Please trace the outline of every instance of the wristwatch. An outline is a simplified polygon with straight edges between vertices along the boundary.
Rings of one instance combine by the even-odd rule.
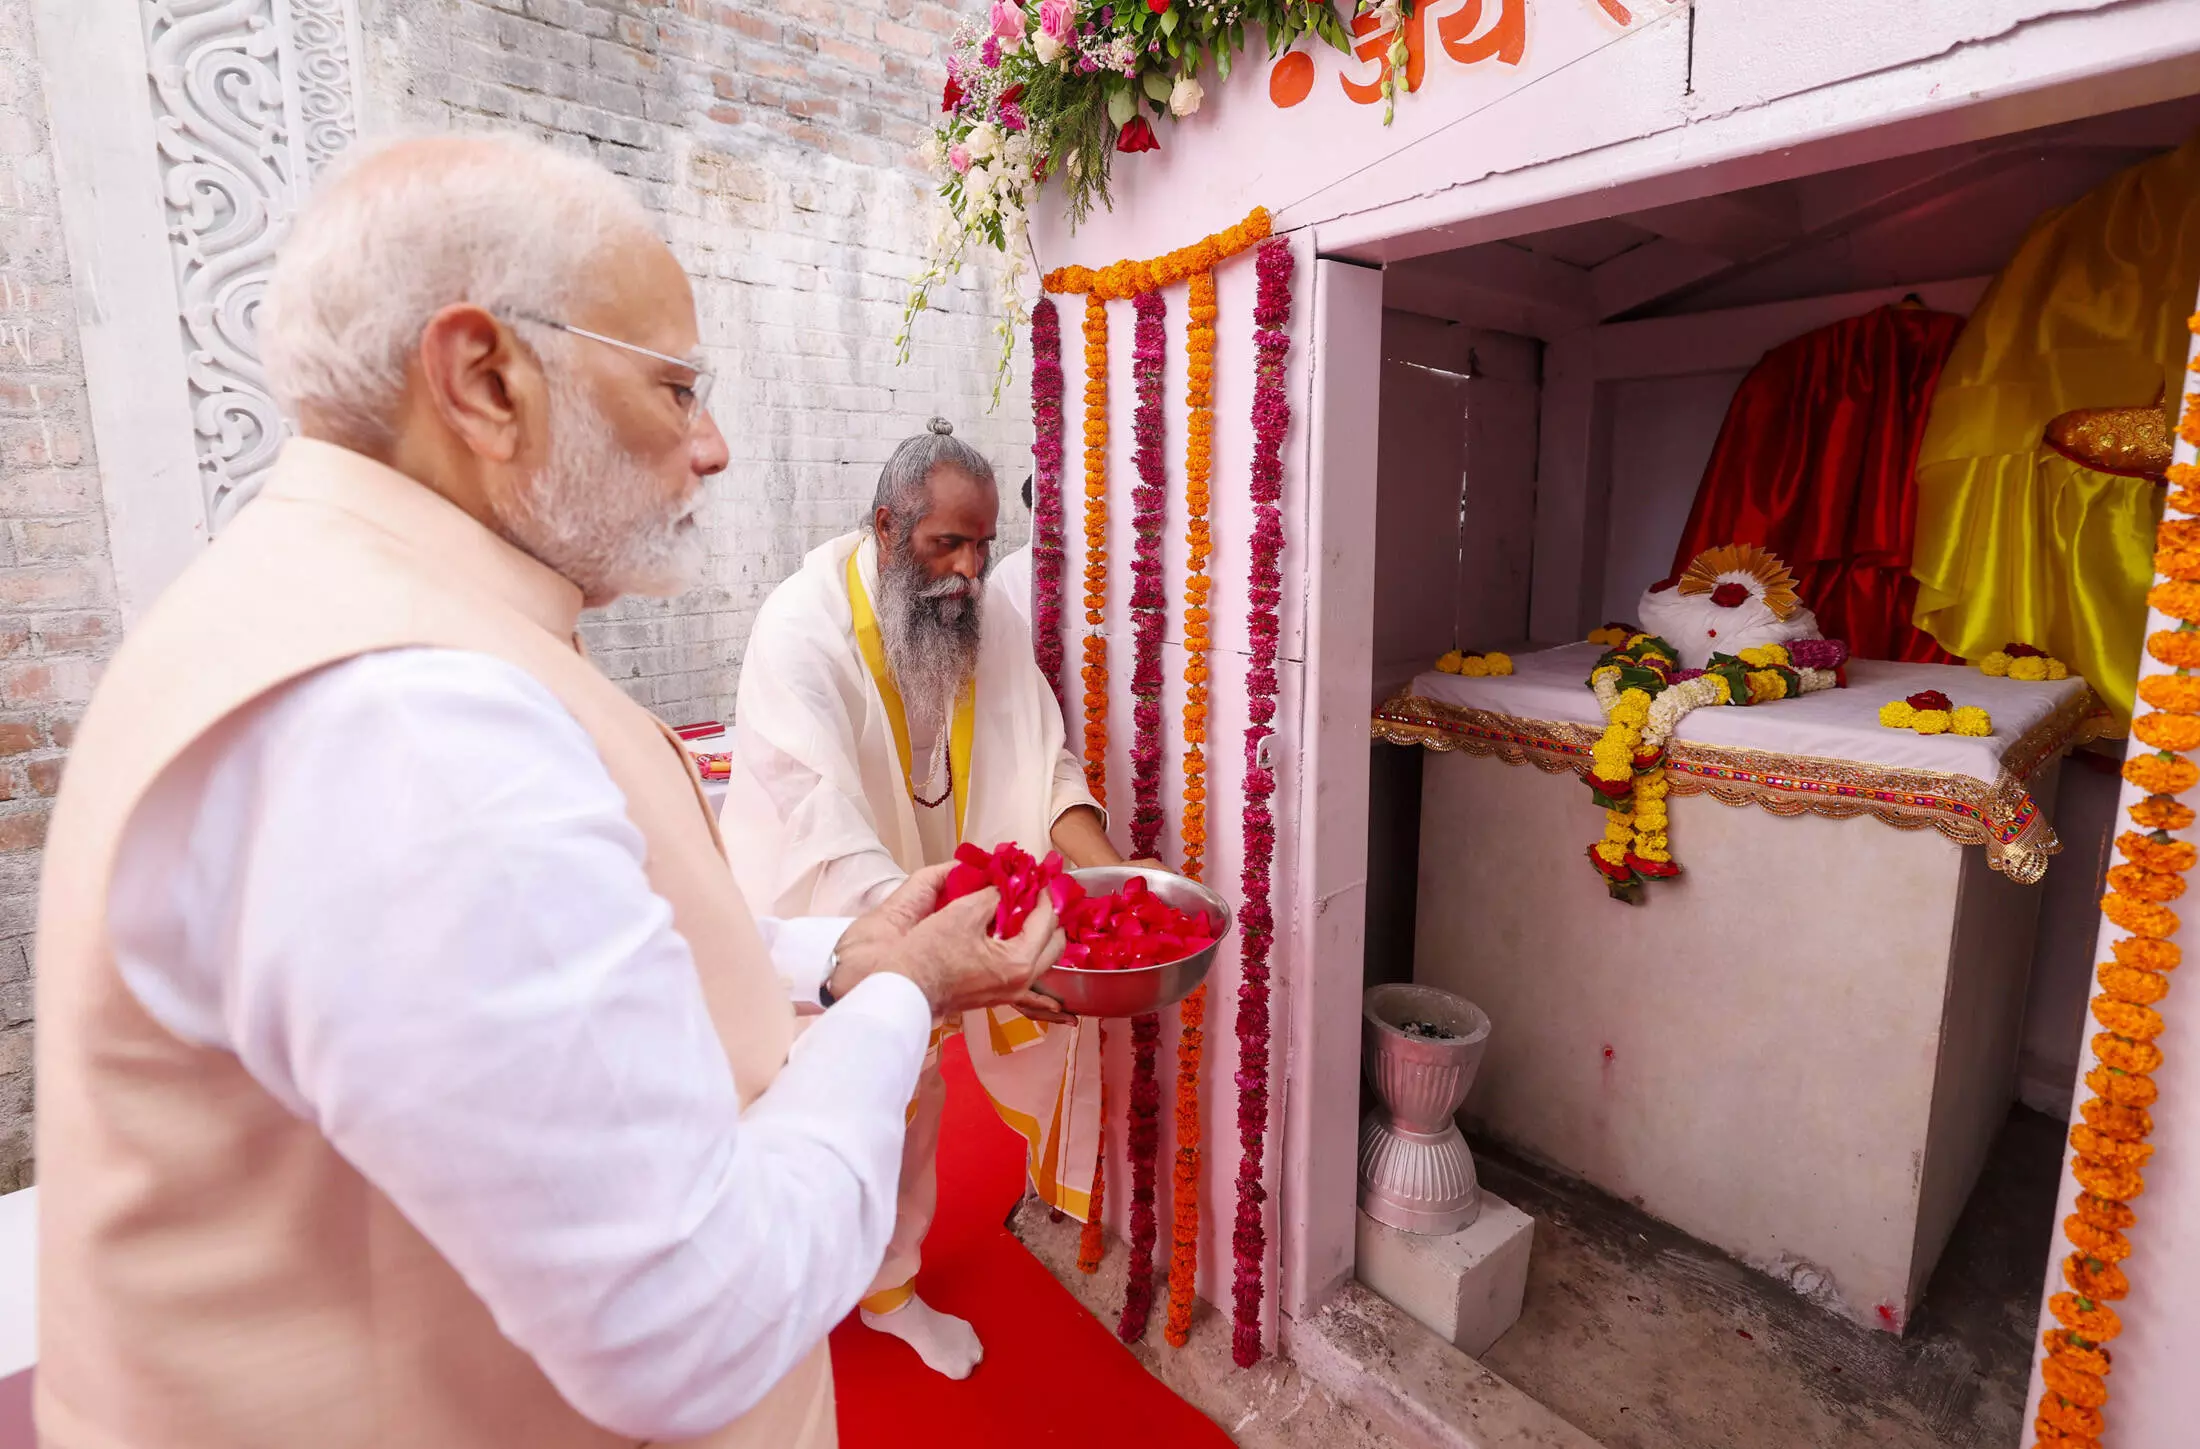
[[[828,1010],[834,1005],[836,999],[830,988],[830,980],[837,971],[840,958],[839,947],[837,943],[829,954],[827,971],[820,982],[817,995],[822,1006]]]

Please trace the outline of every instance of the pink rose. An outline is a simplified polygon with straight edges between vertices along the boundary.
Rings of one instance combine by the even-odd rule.
[[[1021,40],[1025,33],[1026,21],[1023,9],[1013,0],[994,0],[991,9],[991,31],[993,36],[1004,42],[1012,44]]]
[[[1042,0],[1039,11],[1040,31],[1051,39],[1059,42],[1068,39],[1073,19],[1071,0]]]
[[[957,173],[966,173],[971,163],[971,159],[967,146],[958,144],[949,149],[947,154],[949,162]]]

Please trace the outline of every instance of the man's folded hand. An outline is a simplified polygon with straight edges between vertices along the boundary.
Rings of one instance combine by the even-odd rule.
[[[944,1019],[971,1010],[1003,1004],[1058,1020],[1059,1003],[1034,989],[1035,980],[1058,959],[1066,942],[1050,901],[1041,901],[1014,938],[1003,940],[987,934],[998,907],[998,892],[988,888],[934,910],[949,868],[940,865],[916,873],[880,907],[855,922],[841,940],[831,990],[841,997],[874,971],[888,971],[908,977],[923,990],[936,1018]]]

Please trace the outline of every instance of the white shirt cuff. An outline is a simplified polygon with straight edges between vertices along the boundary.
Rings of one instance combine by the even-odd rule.
[[[848,1013],[874,1019],[889,1027],[905,1040],[916,1043],[920,1058],[928,1048],[934,1023],[931,1005],[922,990],[910,978],[894,972],[876,971],[859,983],[846,997],[836,1001],[832,1014]]]
[[[773,966],[786,988],[791,1001],[819,1006],[819,990],[830,973],[833,950],[852,923],[852,917],[806,917],[787,919],[765,919],[758,922],[760,932],[764,935]]]

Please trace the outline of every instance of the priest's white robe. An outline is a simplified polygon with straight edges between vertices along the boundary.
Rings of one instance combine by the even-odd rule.
[[[880,902],[911,872],[952,854],[953,831],[923,828],[909,782],[911,749],[898,698],[883,692],[858,634],[859,603],[850,596],[851,558],[863,592],[863,613],[878,594],[877,544],[867,530],[822,545],[768,598],[757,619],[741,669],[725,817],[742,823],[726,840],[735,875],[754,910],[771,915],[859,914]],[[956,801],[943,818],[960,817],[960,838],[987,849],[1011,841],[1039,857],[1051,849],[1051,827],[1068,809],[1097,806],[1066,743],[1062,717],[1050,687],[1034,662],[1029,629],[1018,609],[994,605],[984,606],[974,695],[961,712],[952,754]],[[1082,1221],[1087,1216],[1099,1133],[1099,1057],[1097,1024],[1043,1025],[1006,1008],[966,1014],[961,1024],[974,1067],[1001,1115],[1025,1139],[1030,1179],[1043,1201]],[[930,1219],[930,1140],[937,1109],[920,1086],[904,1170],[904,1210]],[[914,1254],[899,1228],[880,1285],[893,1288],[898,1255]],[[919,740],[913,753],[920,786],[937,757]]]

